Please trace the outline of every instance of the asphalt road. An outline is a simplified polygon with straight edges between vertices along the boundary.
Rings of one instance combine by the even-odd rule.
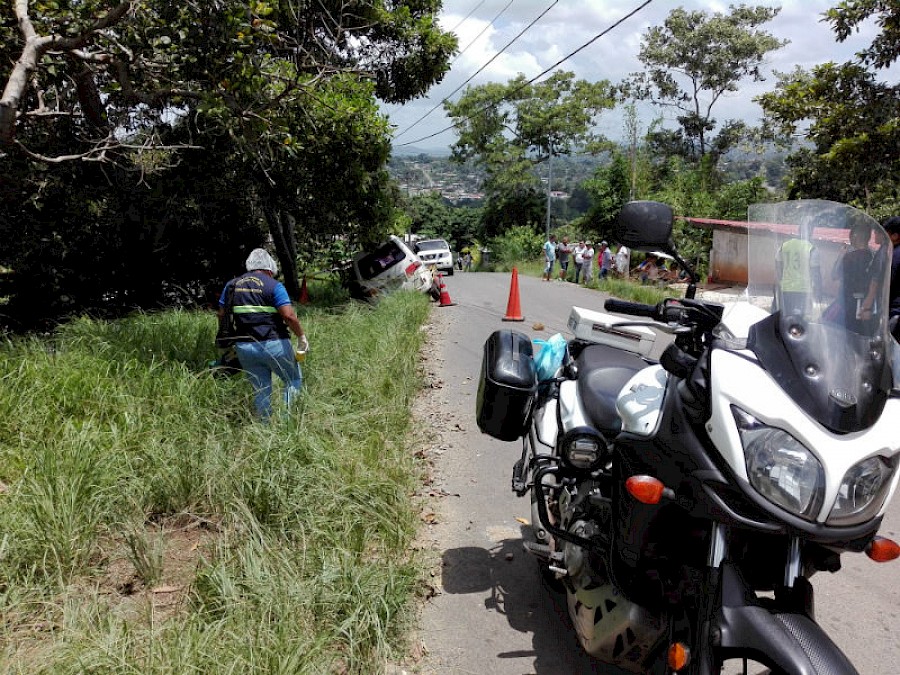
[[[524,524],[530,517],[528,497],[519,499],[510,489],[511,467],[522,451],[520,442],[503,443],[480,433],[475,422],[475,403],[484,341],[492,331],[503,328],[519,329],[534,339],[565,331],[572,305],[602,311],[604,295],[572,285],[519,276],[519,297],[524,323],[503,322],[510,293],[511,274],[461,273],[444,279],[454,307],[435,307],[429,377],[440,402],[435,477],[432,493],[438,495],[429,535],[441,559],[434,583],[436,594],[423,609],[421,636],[425,654],[419,670],[427,674],[568,675],[584,672],[617,675],[620,671],[591,660],[581,652],[566,613],[565,598],[542,585],[535,560],[522,551]],[[820,574],[815,577],[817,618],[863,675],[888,675],[900,670],[900,644],[895,635],[900,605],[900,562],[877,565],[863,555],[843,555],[843,569],[835,575]],[[882,527],[882,534],[897,539],[900,528],[900,503],[894,502]],[[658,342],[653,357],[663,348]]]

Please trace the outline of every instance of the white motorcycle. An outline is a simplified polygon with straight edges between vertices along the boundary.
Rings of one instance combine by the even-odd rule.
[[[631,202],[621,211],[617,240],[636,250],[661,250],[673,256],[692,278],[686,297],[648,306],[609,299],[606,310],[652,320],[639,322],[574,307],[569,324],[574,334],[553,377],[537,382],[530,338],[514,331],[497,331],[487,340],[476,412],[481,430],[503,440],[523,439],[523,455],[514,467],[512,487],[521,496],[531,493],[534,540],[524,544],[539,559],[546,577],[565,587],[571,617],[583,648],[597,659],[634,673],[718,674],[730,659],[763,664],[776,673],[795,675],[846,675],[858,671],[814,619],[811,574],[840,571],[842,554],[864,552],[877,562],[897,559],[900,546],[876,534],[898,481],[900,396],[890,371],[894,345],[887,322],[890,240],[875,220],[849,206],[817,200],[751,206],[747,231],[747,292],[739,302],[724,305],[695,299],[695,276],[671,244],[673,217],[670,207],[656,202]],[[675,336],[658,362],[648,359],[656,332]]]

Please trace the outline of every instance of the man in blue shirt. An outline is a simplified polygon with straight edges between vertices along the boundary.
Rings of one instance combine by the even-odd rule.
[[[543,248],[545,265],[543,277],[543,280],[550,281],[552,277],[553,266],[556,258],[556,237],[554,234],[550,234],[548,240],[544,243]]]
[[[285,383],[284,400],[288,406],[302,387],[302,376],[289,335],[289,330],[297,336],[302,350],[308,349],[308,342],[284,286],[273,278],[277,271],[277,263],[265,249],[257,248],[252,251],[246,261],[246,273],[228,282],[219,299],[219,316],[230,310],[233,314],[238,336],[235,348],[242,369],[246,372],[254,391],[254,405],[257,415],[264,420],[271,416],[272,373],[278,375]],[[233,299],[230,307],[226,307],[229,286],[233,286]]]

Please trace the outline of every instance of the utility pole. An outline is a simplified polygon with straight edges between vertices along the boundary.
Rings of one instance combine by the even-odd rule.
[[[549,241],[551,216],[551,199],[552,195],[551,193],[552,189],[551,185],[552,181],[552,159],[553,155],[552,148],[552,138],[549,145],[548,166],[547,193],[547,203],[546,226],[546,239]]]

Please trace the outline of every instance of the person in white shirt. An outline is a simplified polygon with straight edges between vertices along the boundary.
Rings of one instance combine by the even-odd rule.
[[[586,247],[584,241],[582,240],[573,248],[573,252],[575,269],[575,277],[574,281],[577,285],[579,281],[583,266],[583,255]]]
[[[630,269],[630,251],[626,246],[622,245],[619,248],[616,254],[616,267],[619,274],[624,278],[628,278]]]
[[[569,242],[569,238],[564,236],[557,247],[557,258],[560,268],[558,281],[566,281],[570,259],[572,252],[572,248]]]
[[[586,286],[593,278],[593,260],[595,252],[591,242],[587,241],[585,244],[585,249],[582,255],[582,263],[583,281]]]

